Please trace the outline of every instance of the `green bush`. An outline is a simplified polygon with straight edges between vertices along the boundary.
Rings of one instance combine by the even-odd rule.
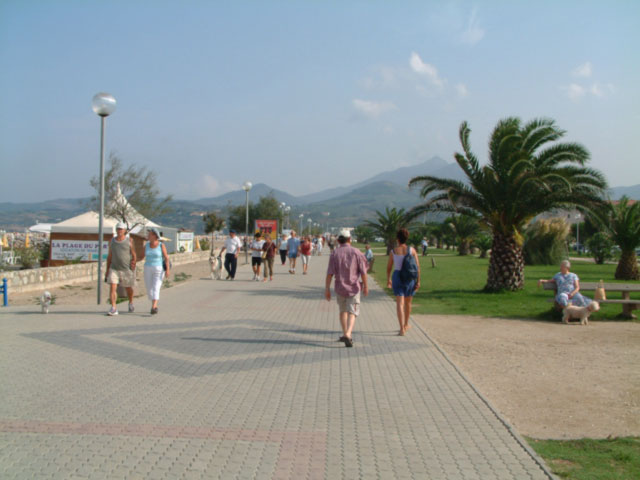
[[[210,243],[208,239],[204,238],[201,238],[199,242],[201,251],[209,251],[210,247]]]
[[[569,225],[562,219],[555,218],[547,220],[539,220],[529,225],[525,232],[525,242],[523,248],[523,252],[525,264],[530,265],[552,265],[557,264],[568,256],[566,243],[570,230]]]
[[[32,247],[24,247],[16,249],[16,255],[20,257],[20,263],[24,269],[29,269],[34,267],[38,265],[41,257],[41,254],[39,249]]]
[[[606,234],[602,232],[597,232],[587,241],[587,245],[597,264],[603,264],[607,260],[613,257],[613,253],[612,251],[614,244],[610,237]]]
[[[472,245],[479,249],[480,254],[480,258],[487,258],[487,253],[491,248],[493,239],[490,235],[482,234],[475,238]]]

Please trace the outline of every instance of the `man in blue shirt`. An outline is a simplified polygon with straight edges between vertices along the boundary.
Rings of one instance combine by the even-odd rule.
[[[295,270],[296,262],[298,256],[298,252],[300,244],[300,240],[297,237],[296,232],[292,230],[291,235],[287,242],[287,255],[289,259],[290,263],[290,267],[289,272],[291,274],[295,274]]]

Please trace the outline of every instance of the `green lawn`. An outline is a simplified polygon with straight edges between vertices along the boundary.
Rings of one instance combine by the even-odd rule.
[[[585,439],[565,441],[526,439],[533,449],[542,457],[553,472],[559,477],[574,480],[628,480],[640,478],[640,437],[627,437],[601,440]]]
[[[552,304],[546,301],[552,297],[552,292],[537,288],[537,279],[542,278],[550,278],[560,269],[556,266],[529,266],[525,268],[525,288],[519,292],[486,293],[482,291],[486,281],[488,260],[472,255],[461,257],[452,251],[444,250],[430,249],[427,257],[420,257],[422,278],[421,287],[414,299],[414,314],[461,314],[513,318],[530,318],[553,319]],[[584,282],[596,282],[602,279],[608,282],[613,282],[616,265],[597,265],[592,262],[573,261],[572,270]],[[373,249],[376,256],[373,275],[379,285],[386,287],[386,270],[387,258],[382,251]],[[592,314],[591,320],[615,320],[621,312],[621,305],[604,304],[599,312]],[[612,292],[606,296],[611,299],[621,298],[621,294]],[[588,296],[592,296],[594,292],[583,292]],[[432,266],[432,258],[435,262],[435,267]]]

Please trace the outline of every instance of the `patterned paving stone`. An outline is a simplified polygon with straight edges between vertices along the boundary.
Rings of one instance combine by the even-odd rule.
[[[507,478],[540,479],[549,478],[533,456],[417,326],[405,337],[396,336],[395,303],[376,286],[364,303],[355,329],[355,348],[347,349],[339,341],[337,305],[322,298],[327,257],[313,257],[309,275],[290,275],[278,265],[274,282],[251,282],[249,268],[243,265],[235,282],[198,280],[162,291],[159,316],[149,316],[147,302],[139,301],[138,313],[107,317],[102,307],[54,307],[49,315],[40,315],[34,307],[12,307],[0,310],[0,363],[0,478],[159,478],[248,479],[422,478],[441,479]]]

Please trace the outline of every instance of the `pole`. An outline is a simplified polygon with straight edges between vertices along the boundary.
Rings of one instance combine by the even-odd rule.
[[[3,302],[3,306],[6,307],[8,306],[8,298],[7,283],[7,279],[3,277],[2,282]]]
[[[248,235],[249,217],[248,219],[249,211],[249,207],[248,203],[249,191],[245,189],[246,193],[246,215],[245,248],[245,264],[249,263],[248,262],[248,254],[249,240]]]
[[[580,250],[579,233],[580,220],[580,216],[579,213],[577,217],[578,221],[576,226],[577,228],[577,233],[576,237],[577,243],[577,247],[578,255],[580,254]]]
[[[100,206],[99,215],[98,238],[98,255],[97,278],[97,304],[101,305],[101,283],[102,279],[103,235],[104,201],[104,147],[105,125],[105,116],[101,116],[100,156]]]

